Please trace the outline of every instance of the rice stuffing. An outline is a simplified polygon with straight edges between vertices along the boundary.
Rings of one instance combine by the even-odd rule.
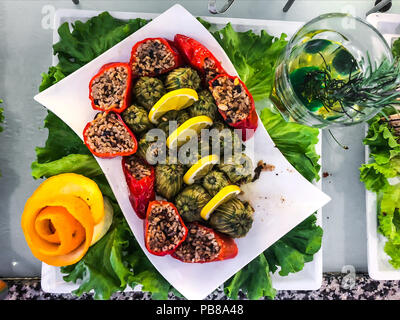
[[[138,47],[136,51],[135,59],[132,63],[132,69],[133,73],[142,76],[146,76],[154,74],[158,75],[174,67],[175,63],[174,55],[164,43],[157,39],[155,40],[149,40],[145,42]]]
[[[147,238],[146,241],[150,249],[154,252],[165,252],[174,249],[182,240],[185,236],[185,230],[175,209],[170,204],[165,204],[163,205],[156,205],[152,207],[152,209],[147,218],[148,224],[148,229],[146,234]]]
[[[250,112],[251,108],[251,101],[244,87],[237,78],[231,79],[225,76],[221,76],[216,79],[212,82],[212,86],[211,91],[214,98],[220,111],[222,111],[226,116],[226,121],[233,124],[247,118]]]
[[[131,156],[127,158],[125,162],[125,166],[133,177],[137,180],[140,180],[146,177],[151,175],[151,172],[150,167],[140,160],[135,156]]]
[[[124,97],[126,96],[127,84],[128,73],[128,69],[120,66],[118,67],[110,68],[100,75],[93,81],[91,89],[91,96],[95,105],[106,111],[115,108],[119,108],[123,107],[124,103]]]
[[[195,263],[199,263],[213,261],[219,254],[221,249],[215,237],[214,233],[210,233],[207,228],[202,228],[197,223],[193,224],[188,224],[187,227],[189,232],[187,237],[183,243],[178,247],[174,254],[181,260],[184,262]]]
[[[97,153],[104,154],[108,153],[110,154],[114,154],[130,152],[134,149],[135,143],[131,135],[124,125],[114,113],[99,113],[85,133],[88,144],[93,151]]]

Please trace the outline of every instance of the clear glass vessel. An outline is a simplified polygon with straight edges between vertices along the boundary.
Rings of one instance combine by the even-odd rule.
[[[359,73],[366,75],[380,65],[385,58],[393,60],[391,50],[382,35],[372,26],[359,18],[343,13],[323,14],[307,23],[292,37],[277,63],[273,88],[271,98],[276,107],[287,121],[292,121],[320,128],[351,125],[366,121],[378,113],[380,109],[371,107],[368,108],[356,105],[346,108],[345,113],[339,103],[331,109],[327,109],[317,101],[311,101],[304,96],[299,88],[304,88],[305,78],[314,70],[328,69],[332,78],[345,80]]]

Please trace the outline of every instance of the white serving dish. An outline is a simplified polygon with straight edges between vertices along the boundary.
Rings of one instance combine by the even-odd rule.
[[[396,270],[389,262],[390,258],[384,251],[384,246],[387,240],[383,235],[378,232],[377,209],[377,198],[375,193],[366,190],[366,204],[367,226],[367,237],[368,259],[368,270],[370,278],[377,280],[400,280],[400,270]],[[380,31],[390,47],[395,39],[400,38],[400,14],[391,14],[375,13],[367,16],[367,21]],[[370,152],[368,146],[365,149],[365,160],[367,164],[369,161],[369,156]],[[366,127],[366,133],[368,129],[368,124]]]
[[[127,188],[122,172],[119,159],[96,159],[105,173],[128,223],[145,253],[156,268],[170,283],[188,299],[203,299],[210,293],[259,254],[303,220],[326,204],[330,199],[315,186],[306,181],[287,161],[277,149],[261,123],[254,137],[247,142],[248,146],[264,144],[262,149],[256,147],[253,159],[263,159],[276,166],[279,176],[262,174],[260,179],[251,186],[244,187],[245,195],[252,195],[251,202],[256,209],[255,221],[251,230],[245,238],[236,241],[239,248],[239,255],[234,259],[206,264],[184,264],[170,257],[157,257],[149,254],[144,247],[142,221],[137,218],[128,200]],[[206,45],[222,63],[225,69],[232,74],[236,73],[226,54],[208,31],[180,5],[175,5],[160,16],[143,13],[110,13],[115,17],[122,19],[141,17],[148,19],[158,17],[147,25],[100,56],[50,88],[37,95],[35,99],[57,114],[63,120],[81,137],[84,125],[93,118],[95,112],[90,108],[86,87],[91,77],[103,64],[113,61],[128,61],[132,44],[149,36],[163,36],[171,39],[175,33],[182,32],[197,39]],[[312,290],[320,287],[322,278],[321,252],[319,252],[312,263],[307,264],[302,272],[286,277],[274,276],[274,287],[278,289],[294,289]],[[230,20],[238,30],[257,29],[267,29],[270,33],[278,35],[282,32],[293,34],[302,23],[236,19],[205,18],[211,22],[223,26]],[[44,291],[61,293],[73,290],[77,286],[63,281],[59,269],[43,264],[42,275],[42,287]],[[58,10],[55,17],[55,29],[64,21],[85,20],[100,13],[95,11],[67,10]],[[54,42],[58,42],[58,34],[54,32]],[[71,113],[71,106],[80,112]],[[261,196],[260,185],[265,192]],[[317,219],[321,222],[320,211]],[[267,194],[268,201],[263,200]],[[283,204],[282,195],[286,200]]]

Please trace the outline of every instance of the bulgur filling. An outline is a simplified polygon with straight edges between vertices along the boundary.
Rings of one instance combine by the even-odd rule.
[[[187,237],[183,243],[178,247],[174,254],[181,260],[184,262],[196,263],[199,262],[206,262],[214,260],[219,254],[221,249],[215,237],[214,233],[208,232],[208,229],[202,227],[197,224],[188,224],[187,227],[189,232]]]
[[[220,71],[216,66],[215,63],[212,59],[206,58],[204,60],[204,67],[205,77],[207,82],[213,79],[219,74],[221,73],[221,69]]]
[[[85,133],[87,139],[87,143],[94,152],[104,154],[108,153],[113,154],[129,152],[133,150],[135,146],[134,140],[124,125],[119,120],[117,116],[113,113],[99,113]]]
[[[111,68],[107,70],[95,79],[92,83],[91,91],[91,95],[96,105],[105,110],[108,110],[114,108],[119,108],[123,107],[124,102],[124,98],[126,94],[128,73],[126,68],[119,66],[120,67]]]
[[[167,70],[175,66],[175,61],[173,53],[169,49],[168,47],[159,40],[149,40],[141,44],[137,49],[135,59],[132,63],[132,67],[133,73],[141,76],[145,76],[153,74],[153,73],[157,75],[163,73],[163,71]]]
[[[251,109],[251,101],[245,90],[243,86],[238,79],[231,79],[225,76],[223,76],[213,81],[212,86],[212,93],[215,100],[219,109],[220,110],[225,113],[227,122],[234,123],[243,120],[248,117]]]
[[[148,220],[147,241],[150,250],[154,252],[165,252],[174,249],[181,241],[185,235],[185,230],[179,219],[178,215],[174,208],[167,204],[162,205],[154,205],[147,219]]]
[[[151,176],[151,171],[148,165],[147,165],[142,161],[135,156],[131,156],[126,159],[125,164],[126,167],[131,174],[136,180],[140,180],[147,176]]]

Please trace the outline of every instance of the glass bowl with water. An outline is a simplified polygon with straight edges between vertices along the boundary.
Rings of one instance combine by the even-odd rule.
[[[366,74],[370,73],[386,59],[393,61],[391,50],[383,37],[373,26],[358,18],[347,14],[333,13],[319,16],[306,24],[292,37],[283,53],[277,62],[271,99],[276,107],[287,121],[292,121],[320,128],[351,125],[366,121],[376,115],[380,110],[379,108],[367,107],[356,104],[349,106],[344,106],[338,101],[333,101],[328,109],[321,99],[316,98],[315,90],[323,86],[326,78],[342,83],[346,82],[361,73]]]

